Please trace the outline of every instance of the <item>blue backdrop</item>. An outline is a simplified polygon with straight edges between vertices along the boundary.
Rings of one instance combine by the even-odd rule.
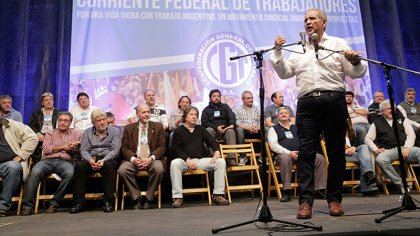
[[[0,94],[10,94],[13,98],[13,107],[23,113],[25,122],[27,122],[32,112],[40,107],[40,95],[45,91],[50,91],[56,95],[55,102],[57,109],[67,109],[69,104],[69,90],[72,8],[73,2],[69,0],[31,0],[11,1],[1,0],[0,5]],[[419,40],[420,32],[416,23],[420,20],[420,1],[402,0],[364,0],[360,3],[366,42],[367,57],[414,70],[419,70],[420,66]],[[392,71],[396,102],[402,101],[405,88],[413,87],[420,91],[419,77],[402,72]],[[383,78],[382,69],[370,64],[372,90],[386,90],[386,83]]]

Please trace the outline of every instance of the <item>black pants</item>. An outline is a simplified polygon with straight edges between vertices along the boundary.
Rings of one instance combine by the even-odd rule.
[[[85,204],[85,195],[87,186],[87,182],[88,178],[92,173],[96,172],[100,172],[102,175],[101,181],[102,185],[102,190],[104,193],[104,197],[102,201],[112,203],[114,199],[114,195],[115,189],[117,161],[115,160],[108,160],[104,162],[104,166],[100,170],[96,171],[92,170],[91,166],[88,161],[82,160],[78,161],[75,167],[73,183],[73,195],[75,204],[82,203],[80,204]]]
[[[347,111],[344,93],[334,92],[315,96],[300,98],[297,105],[297,120],[299,143],[300,143],[299,156],[297,160],[297,170],[300,193],[299,203],[306,201],[312,204],[314,199],[314,170],[316,153],[319,147],[320,139],[322,132],[325,138],[329,161],[327,185],[327,202],[336,201],[340,203],[342,199],[341,192],[343,184],[345,171],[345,140]]]

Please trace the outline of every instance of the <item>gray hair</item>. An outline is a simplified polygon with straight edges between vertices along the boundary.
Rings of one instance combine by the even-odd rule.
[[[405,93],[411,92],[415,92],[417,91],[413,88],[407,88],[405,91]]]
[[[242,92],[241,96],[242,100],[245,96],[245,94],[251,94],[252,96],[252,92],[248,90],[246,90]]]
[[[318,16],[321,20],[326,21],[327,21],[327,16],[325,12],[325,11],[322,10],[318,8],[311,8],[307,10],[306,13],[310,11],[316,11],[318,14]]]
[[[94,109],[96,110],[92,111],[91,116],[91,120],[92,124],[95,124],[97,118],[102,117],[106,117],[106,113],[101,109]]]
[[[12,102],[12,97],[11,96],[6,94],[7,95],[0,95],[0,101],[7,99],[11,101],[9,102]]]
[[[54,98],[54,95],[50,92],[46,92],[41,95],[41,100],[42,102],[44,98],[49,96],[50,97]]]
[[[379,108],[381,113],[383,113],[383,112],[387,107],[391,105],[389,99],[385,100],[379,104]]]
[[[151,93],[152,91],[154,95],[156,95],[155,91],[151,89],[146,89],[144,92],[144,96],[146,96],[146,93],[150,91]]]

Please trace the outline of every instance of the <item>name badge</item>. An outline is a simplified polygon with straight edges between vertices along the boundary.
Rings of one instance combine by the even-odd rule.
[[[220,111],[214,111],[214,117],[220,117]]]
[[[289,139],[293,139],[293,135],[291,131],[286,131],[285,134],[286,138]]]
[[[82,112],[81,115],[81,120],[88,120],[88,113],[86,112]]]
[[[417,111],[415,107],[413,105],[410,110],[412,111],[410,112],[414,114],[417,113]]]

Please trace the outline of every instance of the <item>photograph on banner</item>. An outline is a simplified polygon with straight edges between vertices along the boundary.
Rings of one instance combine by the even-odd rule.
[[[229,104],[232,108],[241,105],[241,94],[245,89],[254,93],[254,104],[259,105],[259,75],[253,55],[234,60],[229,58],[273,47],[275,37],[280,34],[285,36],[288,44],[300,42],[299,32],[304,31],[304,16],[306,10],[315,7],[324,10],[328,15],[327,31],[328,35],[345,38],[351,47],[359,52],[362,56],[366,55],[365,41],[359,3],[358,0],[327,1],[323,0],[231,0],[205,1],[183,0],[137,0],[113,1],[75,0],[73,7],[69,108],[77,103],[76,96],[79,91],[87,92],[91,97],[92,104],[114,113],[118,124],[125,124],[128,113],[137,105],[144,102],[143,93],[147,88],[155,90],[157,103],[165,108],[168,114],[176,109],[179,96],[188,95],[191,99],[193,104],[201,110],[209,103],[208,91],[217,88],[222,92],[222,101]],[[297,104],[295,79],[281,80],[270,66],[269,52],[264,55],[262,71],[265,88],[265,106],[271,104],[270,97],[273,92],[280,91],[284,94],[285,99],[284,103],[294,108]],[[370,79],[368,73],[364,78],[355,80],[346,78],[347,89],[355,92],[355,102],[366,107],[372,102]],[[293,45],[286,50],[302,52],[302,45]],[[292,52],[284,50],[286,58]]]

